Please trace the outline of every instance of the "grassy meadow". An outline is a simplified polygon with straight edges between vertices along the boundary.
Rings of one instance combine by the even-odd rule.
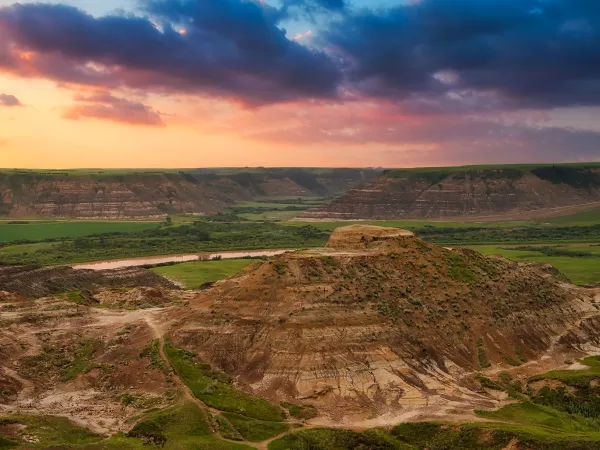
[[[196,289],[205,283],[213,282],[227,278],[239,272],[255,261],[250,259],[224,260],[206,261],[196,261],[160,267],[153,268],[152,271],[158,274],[181,283],[189,289]]]
[[[137,232],[157,228],[160,224],[159,222],[109,221],[5,221],[0,223],[0,243],[4,243],[22,241],[39,241],[49,239],[76,238],[98,234],[111,233],[122,233]]]
[[[467,247],[486,255],[497,254],[512,260],[522,262],[550,263],[576,284],[583,284],[600,282],[600,244],[573,244],[534,246],[519,246],[501,245],[469,246]]]

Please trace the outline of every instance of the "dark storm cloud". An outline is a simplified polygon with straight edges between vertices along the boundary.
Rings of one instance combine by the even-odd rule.
[[[157,91],[194,93],[231,98],[250,106],[315,98],[336,99],[340,91],[361,98],[372,96],[394,100],[415,114],[465,113],[503,109],[535,108],[600,104],[600,0],[425,0],[406,2],[392,8],[362,9],[345,0],[280,0],[278,8],[254,0],[141,0],[141,12],[149,16],[106,16],[97,18],[69,6],[41,4],[18,4],[0,8],[0,69],[21,75],[109,88],[129,87]],[[287,38],[281,22],[324,12],[327,19],[313,31],[311,43],[322,47],[321,51]]]
[[[22,104],[18,98],[13,95],[0,93],[0,106],[5,106],[9,107],[18,106],[22,106]]]
[[[113,96],[109,93],[102,92],[89,95],[76,95],[74,99],[78,103],[71,107],[64,113],[63,117],[68,119],[77,120],[81,118],[92,118],[134,125],[161,126],[165,126],[159,113],[154,110],[150,107],[141,103]]]
[[[278,27],[277,11],[272,8],[241,0],[162,1],[152,0],[143,3],[158,23],[158,27],[147,18],[128,16],[108,16],[96,18],[72,7],[42,4],[18,4],[0,9],[0,66],[24,76],[46,76],[57,80],[110,87],[124,86],[201,93],[238,99],[246,104],[260,104],[316,97],[323,98],[334,97],[341,78],[340,72],[324,53],[309,49],[286,37],[284,30]],[[34,52],[34,56],[27,56],[26,52]]]
[[[364,10],[346,16],[332,26],[323,39],[337,47],[344,56],[348,78],[361,90],[371,95],[404,99],[419,94],[434,97],[459,88],[495,93],[509,102],[525,106],[546,107],[600,103],[600,2],[595,0],[422,0],[412,4],[378,11]]]

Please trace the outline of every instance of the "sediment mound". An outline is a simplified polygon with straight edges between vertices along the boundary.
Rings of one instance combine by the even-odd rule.
[[[386,244],[398,243],[400,239],[415,236],[412,232],[398,228],[382,227],[366,225],[351,225],[346,227],[337,228],[330,237],[326,246],[328,248],[343,250],[356,250],[368,248],[382,247]]]
[[[128,268],[113,270],[96,271],[90,270],[75,270],[68,266],[52,267],[30,266],[0,266],[0,289],[4,291],[30,298],[36,298],[63,293],[74,290],[91,289],[97,286],[110,287],[135,287],[139,286],[160,287],[171,289],[178,289],[175,285],[164,278],[150,271],[138,268]]]
[[[400,230],[371,227],[347,227],[336,231],[326,249],[286,254],[267,262],[254,264],[241,273],[202,293],[190,305],[192,310],[170,335],[176,345],[197,353],[204,360],[234,376],[239,383],[255,393],[274,400],[311,401],[332,420],[357,420],[389,414],[396,416],[408,410],[431,414],[443,413],[446,408],[477,408],[493,406],[493,401],[482,394],[473,374],[491,365],[501,367],[539,358],[564,344],[572,348],[596,338],[597,313],[591,299],[537,266],[520,264],[499,258],[489,258],[470,250],[450,250],[423,241]],[[559,339],[581,321],[591,321],[582,333],[564,342]]]

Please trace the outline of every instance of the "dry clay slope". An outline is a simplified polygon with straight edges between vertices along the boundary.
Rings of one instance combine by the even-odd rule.
[[[300,217],[307,219],[415,219],[480,218],[541,217],[565,214],[593,208],[600,208],[600,168],[596,166],[570,166],[566,165],[522,168],[501,167],[488,169],[460,168],[389,171],[373,181],[351,189],[328,205],[312,209]]]
[[[424,242],[408,232],[376,227],[350,226],[335,231],[326,249],[292,253],[250,267],[240,274],[201,294],[189,304],[191,309],[170,333],[175,345],[188,349],[231,375],[255,393],[273,400],[306,401],[317,406],[324,415],[319,424],[347,423],[373,425],[424,415],[444,414],[448,409],[468,411],[498,404],[483,394],[473,375],[490,361],[492,370],[524,355],[530,360],[552,357],[561,364],[573,351],[588,350],[597,343],[599,319],[590,297],[564,282],[548,267],[520,264],[499,258],[488,258],[469,250],[450,250]]]
[[[371,179],[375,176],[375,171],[356,169],[247,169],[230,169],[227,173],[205,170],[170,172],[133,172],[124,174],[61,172],[42,173],[11,171],[0,173],[0,216],[19,217],[129,218],[162,216],[169,213],[190,213],[209,214],[221,211],[239,201],[248,201],[257,198],[324,196],[338,195],[350,187]]]

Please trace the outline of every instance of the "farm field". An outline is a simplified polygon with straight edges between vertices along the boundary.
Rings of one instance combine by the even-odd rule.
[[[486,255],[498,254],[514,261],[547,263],[551,264],[563,273],[575,284],[584,284],[600,282],[600,244],[567,244],[558,246],[551,244],[547,245],[526,246],[502,245],[465,246]]]
[[[26,221],[13,221],[13,223],[9,222],[0,222],[0,243],[20,241],[41,241],[47,239],[74,238],[83,237],[96,234],[120,232],[121,233],[138,232],[159,227],[160,222],[137,222],[131,221],[127,222],[119,221],[34,221],[30,222]]]
[[[198,289],[202,284],[221,280],[229,277],[237,273],[255,261],[250,259],[240,259],[236,260],[198,261],[184,263],[167,266],[152,268],[151,270],[160,275],[181,283],[188,289]]]

